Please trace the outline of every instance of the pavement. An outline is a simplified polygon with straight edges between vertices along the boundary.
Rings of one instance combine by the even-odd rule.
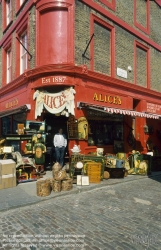
[[[87,192],[92,190],[95,189],[95,190],[100,189],[106,186],[115,185],[119,184],[120,183],[124,183],[133,181],[137,181],[140,179],[148,178],[152,178],[156,176],[161,175],[161,171],[157,172],[152,172],[152,174],[148,176],[134,175],[128,175],[128,176],[124,178],[112,179],[112,178],[105,180],[105,179],[98,184],[91,184],[90,182],[89,186],[78,186],[75,184],[73,184],[73,188],[69,191],[67,191],[55,192],[51,191],[51,195],[43,197],[37,196],[36,185],[36,181],[23,183],[18,184],[16,187],[0,190],[0,212],[13,209],[20,207],[22,207],[29,206],[35,204],[58,197],[63,196],[80,193],[83,192]],[[47,178],[52,178],[52,172],[50,171],[46,171],[46,173],[41,180],[45,180]]]

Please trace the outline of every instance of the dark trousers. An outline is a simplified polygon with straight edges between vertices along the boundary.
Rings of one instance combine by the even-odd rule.
[[[56,147],[55,148],[55,154],[56,162],[58,162],[63,168],[64,161],[65,147],[60,147],[62,148]]]

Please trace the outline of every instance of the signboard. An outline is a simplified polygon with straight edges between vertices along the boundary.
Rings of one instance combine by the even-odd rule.
[[[117,75],[123,78],[126,78],[127,80],[127,71],[120,68],[117,68]]]
[[[152,113],[161,114],[161,105],[151,103],[147,103],[147,112]]]
[[[78,120],[78,135],[80,140],[88,140],[88,122],[86,118],[87,117],[81,116],[83,117],[79,117]]]
[[[67,124],[68,138],[69,139],[78,139],[78,122],[76,118],[75,120],[75,117],[71,115],[68,120]]]
[[[36,99],[35,114],[35,118],[36,120],[39,115],[40,117],[44,107],[45,107],[47,111],[53,114],[59,114],[64,115],[69,118],[69,114],[74,115],[75,115],[75,110],[74,112],[75,106],[74,100],[75,96],[74,96],[76,92],[73,88],[74,87],[69,87],[71,88],[66,89],[63,91],[56,93],[49,93],[46,91],[42,91],[36,90],[33,96],[33,99]]]

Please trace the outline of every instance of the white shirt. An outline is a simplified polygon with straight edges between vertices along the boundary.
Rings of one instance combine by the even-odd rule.
[[[65,136],[66,135],[60,134],[56,134],[54,137],[53,143],[55,147],[64,147],[62,146],[66,147],[67,145],[67,140]]]

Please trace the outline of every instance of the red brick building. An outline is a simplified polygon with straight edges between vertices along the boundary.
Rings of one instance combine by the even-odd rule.
[[[26,121],[45,121],[46,128],[51,127],[50,145],[52,142],[52,137],[59,127],[63,127],[68,137],[68,145],[69,153],[74,144],[79,144],[83,154],[96,150],[96,147],[104,147],[105,152],[113,153],[115,141],[121,141],[123,146],[120,150],[129,153],[133,149],[146,153],[148,139],[161,152],[161,140],[159,136],[161,129],[161,75],[160,71],[161,59],[161,34],[160,30],[161,12],[161,0],[151,1],[131,0],[127,2],[123,0],[65,0],[61,1],[51,0],[0,0],[0,7],[0,94],[0,113],[1,135],[12,134],[16,133],[18,123],[26,125]]]

